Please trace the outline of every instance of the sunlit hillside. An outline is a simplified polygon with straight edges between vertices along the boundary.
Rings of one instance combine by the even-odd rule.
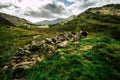
[[[76,31],[85,30],[91,32],[103,32],[107,33],[106,32],[110,34],[113,37],[120,40],[120,38],[118,37],[120,34],[120,11],[119,6],[120,6],[119,4],[115,5],[111,4],[113,5],[109,5],[99,8],[92,8],[79,15],[74,19],[66,23],[67,22],[60,24],[59,24],[54,27],[59,27],[58,30],[72,31]]]

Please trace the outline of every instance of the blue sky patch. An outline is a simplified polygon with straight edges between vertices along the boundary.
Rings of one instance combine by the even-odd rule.
[[[67,6],[69,6],[73,4],[75,2],[69,2],[66,0],[57,0],[61,2],[62,2]]]

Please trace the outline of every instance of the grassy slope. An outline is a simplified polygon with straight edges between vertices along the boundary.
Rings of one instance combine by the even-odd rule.
[[[25,78],[28,80],[57,80],[79,80],[108,80],[106,79],[113,80],[119,80],[120,78],[120,69],[119,71],[120,65],[119,66],[120,58],[120,41],[118,41],[105,37],[93,37],[89,36],[88,38],[84,38],[80,40],[78,44],[69,42],[69,46],[63,49],[60,49],[55,52],[54,55],[51,56],[45,60],[39,63],[38,63],[30,69],[26,71],[26,73]],[[98,35],[99,36],[102,34]]]
[[[25,20],[26,19],[16,17],[8,14],[2,13],[0,13],[0,18],[3,18],[8,21],[14,25],[20,26],[21,25],[26,24],[24,23],[29,23],[29,21]]]
[[[118,37],[120,34],[120,21],[119,23],[120,19],[120,12],[119,5],[120,7],[119,3],[118,5],[111,5],[100,8],[90,9],[83,13],[79,15],[74,19],[65,23],[64,22],[61,24],[56,25],[55,27],[60,27],[56,29],[59,29],[57,30],[64,31],[62,30],[67,31],[75,31],[86,30],[90,32],[103,32],[108,33],[114,38],[120,40],[120,38]]]
[[[18,47],[19,48],[21,46],[25,45],[23,44],[27,44],[34,39],[33,38],[32,36],[39,34],[38,33],[38,32],[26,30],[21,28],[11,27],[13,28],[0,28],[0,60],[1,64],[0,65],[3,66],[3,63],[4,65],[7,60],[8,62],[10,57],[9,56],[15,53]]]
[[[54,31],[56,30],[46,29],[39,29],[32,26],[31,26],[30,30],[29,28],[26,27],[28,26],[23,26],[15,27],[11,26],[10,28],[3,27],[2,26],[6,26],[6,24],[3,23],[1,26],[0,29],[0,62],[1,62],[0,66],[0,70],[1,76],[0,74],[0,79],[3,77],[5,77],[5,79],[6,80],[6,78],[8,79],[10,79],[6,76],[10,74],[2,74],[4,73],[2,69],[3,67],[4,66],[9,64],[12,59],[12,55],[13,55],[17,52],[18,48],[23,47],[25,47],[23,46],[29,43],[31,43],[32,39],[33,41],[34,39],[33,37],[37,35],[41,35],[36,39],[41,41],[47,37],[55,36],[55,35],[59,33]],[[9,27],[9,25],[7,25],[7,26]]]

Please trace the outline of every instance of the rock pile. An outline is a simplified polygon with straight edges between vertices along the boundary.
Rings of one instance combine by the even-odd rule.
[[[20,74],[21,71],[23,73],[24,70],[28,68],[32,65],[36,63],[38,61],[42,61],[43,54],[45,56],[49,56],[50,54],[51,53],[56,51],[57,49],[66,47],[67,45],[68,47],[69,41],[74,42],[78,40],[81,36],[80,33],[70,32],[64,32],[62,33],[61,33],[57,36],[50,38],[46,38],[46,39],[41,41],[33,40],[30,44],[26,45],[22,48],[19,48],[17,53],[14,55],[13,56],[13,60],[11,62],[11,64],[10,64],[13,71],[13,76],[15,72],[15,74]]]

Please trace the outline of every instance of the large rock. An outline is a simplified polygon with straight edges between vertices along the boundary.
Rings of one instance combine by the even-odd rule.
[[[80,31],[79,36],[83,37],[87,37],[88,33],[87,31]]]
[[[62,43],[58,43],[57,46],[57,48],[63,48],[67,46],[68,46],[68,41],[63,41]]]
[[[33,41],[32,42],[29,50],[32,52],[35,52],[40,50],[40,46],[42,45],[39,44],[42,44],[38,41],[35,40]]]
[[[57,43],[58,37],[53,37],[52,40],[52,42]]]
[[[53,45],[48,44],[47,47],[49,51],[55,51],[55,46]]]
[[[49,44],[53,43],[52,40],[52,38],[46,38],[45,40],[47,44]]]

